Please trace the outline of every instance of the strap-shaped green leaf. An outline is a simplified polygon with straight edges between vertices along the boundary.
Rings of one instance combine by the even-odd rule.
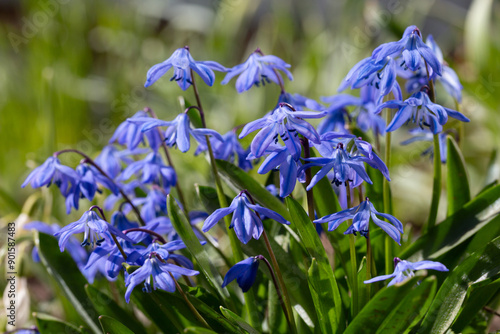
[[[192,227],[181,212],[179,207],[172,196],[170,194],[167,198],[167,202],[168,214],[172,224],[179,235],[184,242],[187,248],[197,263],[200,269],[202,276],[203,274],[211,286],[211,287],[220,297],[222,301],[227,304],[232,304],[227,289],[221,287],[222,283],[222,278],[214,265],[210,260],[208,255],[193,231]]]
[[[98,313],[91,302],[88,298],[84,287],[88,282],[83,276],[70,255],[66,252],[60,252],[57,240],[53,237],[43,233],[36,232],[35,237],[35,243],[38,248],[41,261],[60,286],[75,309],[93,332],[97,333],[101,332],[100,326],[97,322]]]
[[[397,334],[402,333],[409,328],[412,323],[417,323],[424,316],[434,297],[437,289],[437,282],[435,277],[432,276],[425,279],[416,287],[407,294],[385,319],[376,332],[378,334]]]
[[[457,144],[452,138],[448,136],[447,141],[447,170],[446,181],[447,189],[448,211],[448,217],[463,207],[466,203],[470,201],[470,192],[468,178],[464,159]]]
[[[225,308],[221,306],[220,309],[225,318],[226,318],[232,323],[240,327],[250,334],[258,334],[259,332],[246,322],[239,316],[230,310]]]
[[[38,331],[43,334],[65,333],[70,334],[82,334],[81,330],[75,326],[49,315],[37,313],[32,314],[36,320]],[[100,332],[95,333],[101,333]]]
[[[497,237],[488,244],[482,250],[475,253],[464,260],[446,279],[439,290],[434,301],[431,305],[429,311],[425,317],[418,333],[445,333],[451,325],[459,312],[462,304],[466,296],[468,287],[472,284],[497,276],[500,272],[500,241],[500,237]]]
[[[333,330],[329,332],[343,332],[344,326],[345,316],[339,290],[334,275],[333,271],[324,248],[313,224],[310,220],[307,214],[299,203],[288,196],[285,201],[291,216],[292,227],[300,237],[301,240],[311,258],[317,262],[318,270],[312,272],[319,273],[309,277],[310,280],[314,280],[312,286],[317,287],[322,286],[326,291],[325,293],[317,294],[313,297],[318,313],[318,303],[324,303],[330,307],[334,307],[335,317],[328,316],[330,310],[327,311],[327,314],[322,314],[321,318],[330,321],[329,327]]]
[[[104,333],[107,334],[134,334],[134,331],[131,330],[120,321],[117,320],[111,317],[105,315],[101,315],[99,318],[100,323]]]
[[[140,322],[136,320],[136,318],[117,304],[111,297],[92,286],[87,284],[85,287],[85,290],[89,299],[91,300],[98,313],[98,314],[106,316],[113,318],[113,320],[118,321],[132,330],[136,334],[144,333],[145,334],[146,330]],[[103,322],[100,317],[99,320],[103,327]]]
[[[402,283],[383,288],[371,299],[369,303],[365,305],[362,309],[349,325],[344,333],[346,334],[375,333],[386,318],[405,297],[422,277],[420,276],[416,276]]]

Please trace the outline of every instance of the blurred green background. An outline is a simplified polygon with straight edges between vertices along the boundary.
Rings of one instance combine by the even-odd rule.
[[[193,100],[192,91],[184,92],[164,78],[148,89],[143,87],[147,71],[151,66],[168,58],[175,49],[188,44],[195,60],[214,60],[230,68],[243,61],[258,46],[266,53],[277,55],[292,65],[294,81],[286,83],[287,90],[316,99],[334,94],[340,82],[352,65],[370,54],[374,47],[381,43],[399,39],[406,26],[416,24],[425,36],[432,33],[443,50],[445,58],[457,72],[465,88],[461,109],[472,121],[466,125],[466,137],[463,148],[474,193],[498,176],[498,168],[488,168],[491,155],[499,144],[500,66],[499,3],[492,0],[434,1],[299,1],[239,0],[217,1],[102,1],[58,0],[26,1],[2,0],[0,4],[1,33],[0,42],[0,215],[5,222],[15,218],[28,195],[34,192],[31,188],[21,189],[20,185],[28,173],[56,150],[73,147],[95,156],[110,137],[118,124],[145,106],[153,108],[161,118],[172,119],[180,110],[178,96]],[[409,137],[404,131],[398,131],[394,139],[396,153],[391,171],[393,192],[396,198],[396,213],[405,213],[400,219],[418,224],[426,217],[432,178],[432,167],[429,158],[419,156],[427,144],[402,147],[396,144]],[[220,85],[223,75],[219,73],[214,87],[200,86],[210,126],[223,134],[234,126],[258,118],[275,105],[279,91],[275,84],[237,95],[233,81],[225,86]],[[174,153],[183,187],[192,189],[193,182],[206,183],[207,164],[200,164],[191,152],[184,155]],[[76,157],[67,155],[62,161],[74,167],[78,161]],[[443,99],[444,104],[453,108],[451,101]],[[438,99],[445,94],[438,90]]]

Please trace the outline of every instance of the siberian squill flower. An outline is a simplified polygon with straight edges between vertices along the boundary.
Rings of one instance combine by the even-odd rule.
[[[62,195],[66,197],[70,190],[70,186],[75,184],[79,177],[79,175],[72,168],[62,165],[56,156],[51,156],[42,165],[34,169],[28,176],[21,187],[24,188],[26,185],[31,184],[33,188],[39,188],[44,186],[48,186],[52,183],[55,183],[60,190]]]
[[[300,157],[291,153],[286,146],[282,146],[274,144],[271,144],[266,151],[265,154],[269,154],[259,168],[258,173],[261,174],[266,174],[274,169],[279,169],[280,188],[279,192],[279,196],[283,198],[289,195],[294,190],[297,179],[301,182],[305,182],[305,172],[299,172],[299,168],[303,165],[300,161]],[[251,153],[249,159],[255,158]]]
[[[395,269],[393,274],[377,276],[369,280],[364,281],[365,284],[386,280],[390,278],[394,278],[389,282],[388,286],[404,282],[405,280],[414,276],[413,271],[426,269],[429,270],[445,271],[449,271],[444,265],[438,262],[432,261],[420,261],[412,263],[408,261],[396,258],[394,259],[395,265]]]
[[[290,225],[290,223],[277,213],[273,211],[258,205],[250,203],[250,201],[245,193],[242,192],[234,198],[229,207],[217,209],[206,219],[202,228],[202,232],[206,232],[210,229],[225,216],[233,213],[230,228],[233,228],[239,240],[245,244],[253,237],[255,239],[259,239],[263,231],[263,225],[257,214],[257,212],[282,224]]]
[[[237,263],[232,267],[227,272],[223,282],[222,287],[224,287],[231,282],[236,279],[239,286],[243,292],[247,292],[253,284],[255,280],[258,270],[259,265],[259,261],[258,257],[251,257]]]
[[[128,166],[117,179],[119,181],[127,180],[137,173],[141,174],[140,182],[144,184],[157,184],[163,186],[164,189],[168,189],[176,184],[176,175],[174,169],[164,164],[159,153],[153,152],[146,156],[143,160],[135,161]]]
[[[158,288],[170,292],[174,292],[176,288],[174,280],[178,275],[193,276],[199,274],[197,270],[192,270],[192,263],[186,258],[181,260],[179,255],[175,258],[176,262],[189,266],[190,270],[167,262],[167,260],[172,259],[175,254],[171,254],[171,252],[185,247],[183,243],[178,241],[173,241],[161,246],[155,243],[147,249],[146,259],[142,266],[126,277],[125,282],[127,289],[125,295],[125,299],[128,304],[130,297],[134,288],[145,280],[143,291],[149,293]],[[171,275],[175,277],[173,279]]]
[[[282,84],[283,79],[278,70],[284,72],[290,80],[293,80],[293,75],[286,69],[291,67],[291,66],[278,57],[271,55],[262,55],[261,49],[256,49],[248,58],[245,62],[230,69],[221,83],[226,84],[235,76],[240,75],[236,82],[236,88],[238,93],[241,93],[250,89],[254,85],[259,86],[260,84],[264,85],[267,83],[273,82],[277,84]]]
[[[433,140],[433,135],[430,130],[426,129],[415,128],[409,131],[413,136],[413,137],[404,141],[399,144],[406,145],[419,141],[423,141],[432,142]],[[447,149],[446,138],[448,133],[445,131],[438,134],[441,161],[443,164],[446,163],[447,157]],[[434,145],[431,144],[427,149],[422,152],[422,155],[430,154],[431,158],[434,156]]]
[[[366,238],[369,231],[369,221],[371,216],[372,221],[381,228],[394,240],[400,245],[401,236],[399,235],[403,233],[403,226],[401,222],[391,215],[378,212],[368,198],[357,206],[349,209],[334,213],[313,221],[315,223],[328,223],[328,231],[332,231],[338,228],[341,223],[352,218],[352,224],[343,234],[354,234],[359,233]],[[377,215],[381,216],[389,221],[390,223],[384,221],[378,218]]]
[[[249,123],[245,126],[239,136],[240,139],[246,136],[250,133],[256,130],[260,130],[253,139],[250,147],[252,154],[256,157],[261,157],[272,142],[277,143],[279,135],[292,155],[300,155],[301,150],[301,146],[298,134],[302,135],[310,140],[314,143],[320,144],[320,137],[312,125],[303,120],[303,118],[322,118],[325,114],[321,112],[303,111],[296,111],[293,107],[286,103],[280,103],[277,108],[273,110],[270,114]]]
[[[212,86],[214,82],[215,78],[214,70],[222,72],[227,72],[228,69],[214,61],[195,61],[190,54],[188,46],[175,50],[171,57],[161,63],[155,65],[148,70],[146,82],[144,86],[149,87],[173,67],[174,69],[174,74],[170,79],[170,81],[176,81],[179,86],[182,90],[186,90],[192,83],[191,70],[198,74],[207,85]]]
[[[393,100],[383,103],[377,107],[377,113],[386,108],[397,108],[398,110],[391,122],[386,128],[386,132],[391,132],[399,128],[404,124],[410,121],[418,123],[421,128],[425,126],[429,127],[432,132],[436,134],[442,131],[442,126],[448,121],[448,115],[463,122],[469,122],[469,119],[459,112],[439,105],[432,102],[425,91],[419,91],[404,101]]]
[[[119,230],[102,219],[93,211],[86,211],[79,220],[64,227],[59,231],[53,234],[58,238],[60,250],[63,252],[71,235],[84,232],[84,239],[81,244],[82,246],[95,244],[98,246],[108,238],[111,239],[111,234],[130,242],[134,242]]]
[[[127,149],[121,150],[112,145],[106,145],[98,156],[94,161],[105,173],[113,179],[119,175],[122,170],[122,163],[127,165],[133,162],[133,159],[129,158],[130,155],[134,155],[143,154],[149,151],[146,149],[136,149],[132,151]]]
[[[150,131],[150,130],[159,126],[166,126],[168,127],[164,134],[167,145],[172,146],[176,145],[181,152],[186,153],[190,148],[190,136],[193,136],[198,143],[205,143],[206,147],[206,140],[205,136],[213,136],[218,140],[223,141],[222,136],[217,132],[215,130],[203,128],[191,128],[188,113],[181,113],[172,121],[165,121],[157,119],[148,119],[146,120],[142,118],[136,119],[128,119],[129,122],[142,124],[142,132]]]
[[[124,122],[120,124],[109,141],[109,143],[117,142],[121,145],[126,145],[129,150],[134,150],[147,137],[149,145],[155,152],[161,144],[161,140],[158,133],[154,128],[150,131],[141,131],[141,124],[155,119],[149,116],[145,111],[139,111]],[[129,120],[135,120],[132,122]]]

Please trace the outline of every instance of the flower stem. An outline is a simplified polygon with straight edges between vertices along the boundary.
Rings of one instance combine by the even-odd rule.
[[[372,252],[370,236],[369,230],[366,235],[366,249],[367,247],[366,255],[366,280],[368,280],[372,278],[371,272],[372,264]],[[366,296],[367,298],[366,303],[367,301],[368,303],[371,298],[371,286],[372,285],[369,284],[365,285],[366,289]]]
[[[391,239],[387,234],[384,241],[385,249],[385,270],[386,274],[392,273],[392,265],[393,267],[392,258],[393,260],[392,251],[392,246]],[[383,204],[385,213],[391,213],[391,205],[390,184],[388,180],[384,178],[383,181]],[[390,170],[391,156],[391,132],[386,132],[385,159],[385,163],[389,171]],[[391,113],[390,109],[386,109],[386,124],[389,124],[391,120]]]
[[[224,208],[228,206],[226,196],[224,193],[221,180],[219,176],[212,147],[208,136],[205,136],[208,150],[212,174],[216,185],[216,190],[220,207]],[[251,291],[244,294],[245,303],[250,323],[254,328],[258,329],[262,326],[257,317],[259,313],[256,306],[255,296]],[[233,253],[233,257],[234,263],[240,262],[244,259],[243,252],[235,233],[231,233],[229,226],[231,225],[231,220],[228,214],[224,219],[230,242]],[[200,117],[202,122],[202,126],[206,129],[206,122],[194,75],[192,68],[191,71],[191,76],[193,89],[197,103],[198,110],[200,113]]]
[[[270,257],[278,279],[280,287],[283,292],[283,302],[285,306],[284,310],[291,333],[297,333],[297,329],[295,325],[295,322],[292,308],[291,303],[285,283],[276,258],[268,238],[267,234],[264,229],[262,235],[264,240]]]
[[[281,306],[285,315],[290,330],[292,330],[292,325],[289,318],[287,314],[288,312],[287,308],[285,303],[280,289],[279,284],[276,278],[276,276],[271,265],[267,259],[264,256],[260,255],[256,257],[259,258],[257,259],[264,261],[268,268],[274,285],[276,289],[278,298]]]
[[[357,263],[355,243],[355,238],[353,234],[349,234],[349,241],[351,264],[351,290],[352,294],[351,303],[351,313],[353,319],[357,315],[358,309],[358,286],[357,267]],[[350,206],[351,200],[350,188],[349,184],[346,185],[347,203],[347,208],[351,207]]]
[[[439,202],[440,198],[441,182],[441,162],[439,140],[439,134],[433,134],[434,154],[433,159],[434,169],[433,186],[431,206],[430,209],[429,216],[426,227],[426,232],[430,229],[435,225],[437,217]]]
[[[169,272],[169,273],[171,277],[174,281],[177,288],[177,289],[185,301],[189,308],[193,314],[203,325],[205,327],[209,329],[212,329],[206,321],[200,314],[189,300],[179,284],[176,280],[174,276]]]
[[[171,158],[167,145],[166,145],[164,136],[161,130],[157,127],[157,129],[160,139],[162,143],[162,147],[169,166],[175,171],[176,171],[173,161]],[[179,182],[176,182],[176,189],[178,196],[179,200],[181,204],[186,217],[189,217],[189,211],[181,188]],[[157,115],[155,113],[152,109],[147,107],[143,110],[148,113],[149,113],[152,118],[158,119]]]
[[[131,229],[124,230],[123,233],[125,234],[136,231],[139,232],[143,232],[149,234],[153,236],[159,241],[163,244],[165,244],[167,243],[165,239],[159,234],[153,231],[147,229],[139,228],[129,228]]]
[[[85,162],[90,164],[96,168],[101,174],[109,180],[115,185],[126,202],[131,206],[139,221],[142,226],[145,226],[146,224],[142,218],[138,209],[132,202],[122,189],[120,188],[110,176],[87,155],[80,151],[75,149],[66,149],[54,153],[53,155],[56,157],[63,153],[71,152],[76,153],[80,155],[84,158]]]
[[[314,203],[314,199],[313,190],[311,189],[306,192],[308,210],[308,214],[311,221],[315,220]],[[304,158],[310,158],[310,150],[309,139],[305,138],[301,138],[301,142],[304,148]],[[311,181],[312,177],[312,172],[310,168],[305,169],[306,181],[305,185],[309,185]],[[308,163],[307,161],[304,163]]]

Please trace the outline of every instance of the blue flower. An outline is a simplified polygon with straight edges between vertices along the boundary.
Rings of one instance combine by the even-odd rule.
[[[166,194],[159,189],[152,189],[148,191],[148,192],[146,197],[137,198],[132,200],[133,204],[137,206],[141,206],[141,216],[147,223],[154,219],[161,215],[167,215]]]
[[[292,155],[286,146],[282,146],[271,144],[265,153],[269,154],[261,165],[258,171],[259,174],[266,174],[272,170],[279,167],[280,190],[278,195],[281,197],[285,197],[291,194],[295,187],[296,181],[305,182],[305,174],[303,171],[299,172],[299,168],[303,165],[300,161],[300,157]],[[249,159],[254,157],[250,154]]]
[[[174,254],[170,254],[170,252],[178,248],[180,244],[176,241],[174,241],[173,247],[169,247],[171,243],[168,243],[162,246],[154,246],[153,250],[150,252],[148,258],[144,261],[143,265],[125,278],[125,285],[127,288],[125,295],[125,299],[128,304],[131,294],[134,288],[142,282],[145,281],[143,291],[149,293],[158,288],[170,292],[174,292],[176,289],[174,278],[179,275],[191,276],[198,275],[199,272],[191,269],[187,269],[167,262],[168,259],[173,257]],[[184,264],[185,262],[176,258],[177,262]],[[172,279],[171,273],[174,277]],[[152,277],[153,283],[151,281]]]
[[[113,179],[119,175],[122,170],[122,162],[128,165],[134,161],[130,158],[127,156],[142,154],[147,152],[147,149],[138,149],[131,151],[127,149],[125,150],[119,150],[112,145],[106,145],[96,159],[94,161],[104,172]]]
[[[338,228],[341,223],[352,218],[352,224],[343,234],[354,234],[359,233],[366,238],[369,231],[369,221],[371,216],[372,221],[381,228],[394,240],[399,244],[401,239],[400,233],[403,234],[403,226],[401,222],[391,215],[383,213],[379,213],[374,207],[372,203],[367,199],[358,206],[329,215],[313,221],[315,223],[329,223],[328,230],[332,231]],[[378,218],[377,215],[381,216],[389,221],[390,223],[384,221]]]
[[[161,157],[158,153],[152,152],[143,159],[132,163],[127,167],[117,179],[121,181],[127,180],[138,173],[141,174],[141,183],[146,184],[157,184],[163,186],[164,189],[168,189],[176,184],[176,175],[174,169],[168,166],[164,165]]]
[[[278,101],[278,105],[275,107],[278,107],[280,103],[287,103],[291,105],[294,109],[299,110],[308,109],[316,111],[321,111],[325,109],[325,107],[316,101],[314,100],[298,94],[291,94],[286,92],[282,92],[279,97]]]
[[[263,231],[263,224],[257,213],[264,215],[282,224],[291,224],[280,215],[273,211],[255,204],[251,204],[246,194],[242,192],[234,198],[229,207],[217,209],[206,219],[202,228],[203,233],[209,230],[219,221],[225,216],[233,213],[230,228],[233,228],[239,240],[245,244],[253,237],[255,239],[259,239]]]
[[[210,142],[212,146],[214,156],[216,159],[225,160],[234,163],[237,159],[238,166],[242,169],[247,171],[253,168],[252,163],[246,159],[251,149],[244,149],[238,140],[237,136],[235,131],[230,131],[223,135],[222,136],[222,141],[219,140],[213,137],[210,138]],[[208,149],[206,142],[200,142],[198,147],[195,153],[197,155],[204,151]]]
[[[434,134],[436,134],[442,131],[442,126],[448,121],[448,115],[463,122],[469,122],[469,119],[459,112],[431,102],[429,96],[423,91],[419,91],[404,101],[393,100],[383,103],[377,107],[377,113],[386,108],[397,108],[398,110],[391,122],[386,128],[386,132],[390,132],[399,128],[404,124],[410,121],[417,122],[422,129],[425,126],[429,127]]]
[[[254,138],[250,147],[252,154],[256,157],[261,157],[272,142],[277,143],[279,135],[292,155],[300,155],[301,150],[301,146],[298,134],[302,135],[315,143],[320,144],[320,137],[312,125],[303,120],[303,118],[322,118],[325,114],[321,112],[301,111],[296,111],[289,105],[285,103],[280,103],[277,108],[264,117],[248,123],[243,129],[239,137],[240,139],[246,136],[253,131],[261,129]]]
[[[448,269],[442,264],[438,262],[430,261],[419,261],[414,263],[404,260],[400,260],[399,258],[395,258],[395,269],[393,274],[377,276],[369,280],[364,281],[365,284],[381,281],[391,278],[394,278],[389,282],[388,286],[404,282],[407,279],[414,276],[413,271],[427,269],[427,270],[448,271]]]
[[[164,134],[167,145],[172,146],[177,145],[180,151],[184,153],[190,149],[190,136],[193,136],[197,142],[206,145],[206,136],[213,136],[218,140],[223,141],[222,137],[219,133],[211,129],[201,128],[191,129],[189,117],[186,113],[181,113],[172,121],[166,121],[155,119],[146,119],[142,118],[134,119],[128,119],[129,122],[142,124],[142,131],[145,132],[159,126],[166,126],[168,127]]]
[[[413,136],[413,137],[404,141],[399,144],[406,145],[419,141],[424,141],[433,142],[433,136],[432,132],[426,129],[415,128],[409,131]],[[440,154],[441,161],[443,164],[446,163],[447,157],[447,146],[446,142],[447,132],[441,132],[438,136],[439,140]],[[422,152],[422,155],[430,154],[431,158],[434,156],[434,145],[430,145],[426,150]]]
[[[418,70],[423,65],[422,58],[423,58],[429,67],[438,75],[442,75],[442,68],[441,64],[431,48],[423,42],[419,29],[415,26],[409,26],[406,29],[401,40],[387,43],[381,45],[374,50],[372,54],[372,58],[375,62],[379,62],[387,57],[395,58],[402,55],[403,61],[401,65],[406,67],[413,71]]]
[[[21,186],[23,189],[26,185],[31,184],[33,188],[39,188],[44,186],[48,186],[52,183],[56,184],[60,190],[62,195],[65,197],[69,194],[70,186],[75,184],[79,178],[78,174],[74,170],[69,167],[62,165],[57,157],[53,156],[47,159],[43,164],[32,171]]]
[[[186,90],[192,83],[191,70],[198,74],[207,85],[212,86],[214,82],[215,78],[214,70],[222,72],[227,72],[228,69],[221,65],[213,61],[195,61],[190,54],[188,46],[177,49],[168,59],[161,63],[155,65],[148,70],[146,82],[144,86],[149,87],[173,67],[174,69],[174,74],[170,81],[175,80],[182,90]]]
[[[83,246],[88,245],[93,245],[95,244],[99,246],[106,238],[111,239],[111,233],[121,238],[130,242],[134,242],[119,230],[102,219],[93,211],[86,211],[79,220],[64,227],[53,235],[59,238],[59,246],[61,251],[63,252],[71,235],[84,232],[84,239],[81,245]]]
[[[222,287],[224,287],[231,282],[236,279],[239,286],[243,292],[247,292],[251,287],[255,281],[259,265],[259,261],[258,257],[251,257],[237,263],[232,267],[227,272],[223,282]]]
[[[321,145],[315,145],[322,157],[316,157],[305,159],[308,163],[303,165],[300,169],[304,169],[319,166],[321,167],[318,173],[314,175],[306,189],[309,190],[318,182],[332,170],[334,171],[333,183],[338,186],[350,182],[352,188],[360,185],[363,180],[371,184],[373,184],[365,169],[364,164],[365,162],[373,168],[379,169],[386,178],[390,180],[387,168],[381,159],[373,152],[370,144],[351,135],[338,134],[333,132],[329,132],[321,135]],[[350,153],[346,149],[349,144],[354,138],[354,144]]]
[[[221,83],[226,85],[234,76],[241,74],[236,82],[236,88],[238,93],[249,90],[254,85],[258,86],[262,83],[263,84],[273,82],[277,84],[282,84],[283,80],[278,70],[284,72],[290,80],[293,80],[293,75],[286,69],[292,67],[277,56],[269,55],[263,56],[260,49],[258,49],[252,53],[245,62],[230,69]]]
[[[124,122],[119,125],[109,142],[110,143],[116,142],[122,145],[126,145],[129,150],[134,150],[142,142],[144,142],[144,138],[147,138],[150,146],[155,152],[161,144],[160,136],[156,130],[146,131],[141,131],[141,127],[142,123],[153,120],[155,119],[149,116],[145,111],[139,111]],[[129,120],[136,120],[132,122]]]

